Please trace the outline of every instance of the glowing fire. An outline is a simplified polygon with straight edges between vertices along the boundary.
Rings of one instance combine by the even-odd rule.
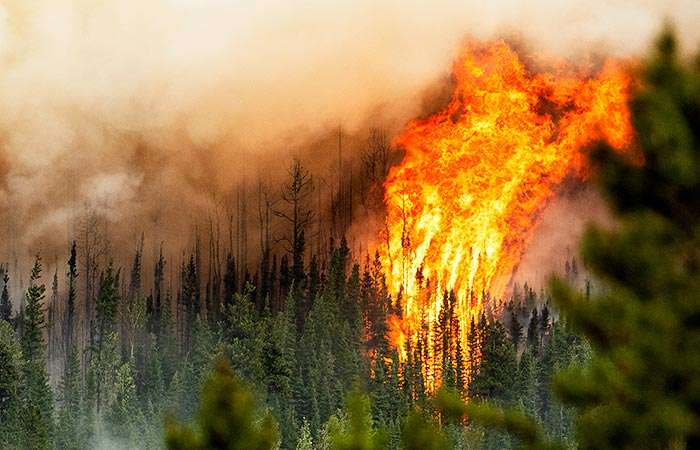
[[[633,138],[626,98],[630,80],[623,70],[612,62],[606,63],[597,76],[591,77],[568,68],[551,73],[531,73],[513,50],[503,42],[468,46],[454,66],[455,90],[448,107],[432,116],[411,122],[393,143],[406,151],[403,162],[392,169],[385,183],[387,214],[386,245],[382,255],[390,290],[396,296],[402,293],[403,317],[391,320],[391,340],[400,350],[408,339],[415,341],[420,328],[432,330],[439,316],[444,291],[453,290],[456,296],[455,315],[459,320],[461,339],[465,339],[471,318],[481,313],[487,298],[497,299],[503,294],[532,234],[540,214],[556,188],[570,172],[583,176],[585,162],[580,149],[602,138],[620,150],[628,145]],[[438,382],[439,374],[432,374],[433,382]]]

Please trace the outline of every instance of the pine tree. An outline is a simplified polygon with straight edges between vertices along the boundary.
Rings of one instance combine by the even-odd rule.
[[[92,373],[94,384],[94,391],[95,411],[100,414],[114,383],[116,372],[120,361],[119,340],[117,332],[117,316],[119,301],[118,285],[116,279],[119,275],[114,273],[113,264],[110,260],[106,271],[100,277],[100,287],[95,307],[96,313],[96,324],[92,344],[89,369]]]
[[[189,258],[187,265],[182,268],[182,294],[181,299],[185,322],[183,325],[183,353],[187,353],[191,350],[192,342],[192,326],[200,316],[201,308],[201,297],[199,279],[199,273],[194,253]]]
[[[532,311],[528,327],[527,338],[527,343],[529,347],[535,350],[539,350],[540,342],[540,324],[539,313],[535,307]]]
[[[138,413],[137,395],[133,372],[130,363],[123,363],[117,370],[114,391],[106,416],[110,432],[115,438],[125,439],[135,445],[135,433],[137,424],[136,421]]]
[[[313,442],[310,430],[308,421],[304,420],[301,427],[299,437],[296,444],[296,450],[314,450]]]
[[[166,448],[173,450],[208,450],[220,449],[263,450],[275,448],[278,439],[275,423],[269,414],[261,415],[253,396],[233,374],[225,361],[219,360],[215,370],[205,383],[202,392],[199,412],[197,417],[198,429],[187,427],[170,420],[166,426]]]
[[[45,285],[39,283],[42,271],[41,258],[37,256],[30,276],[29,285],[25,298],[26,305],[22,319],[22,334],[21,339],[22,353],[24,360],[24,377],[22,422],[25,434],[25,445],[30,448],[42,449],[51,447],[53,436],[53,400],[45,363],[45,345],[42,334],[45,324],[43,305],[45,294]]]
[[[470,396],[479,399],[488,399],[499,402],[505,402],[513,399],[514,375],[517,371],[517,363],[515,351],[510,338],[500,322],[495,322],[487,325],[480,351],[480,358],[477,371],[470,385]]]
[[[603,292],[581,292],[562,279],[552,284],[553,297],[566,320],[589,340],[594,352],[591,359],[558,375],[554,383],[555,391],[566,404],[578,407],[577,447],[583,449],[700,448],[700,386],[697,382],[700,361],[697,350],[700,340],[700,253],[700,65],[680,62],[673,34],[667,31],[658,40],[656,52],[640,73],[643,78],[633,96],[631,108],[639,155],[621,155],[603,144],[594,150],[593,156],[600,182],[618,219],[615,228],[608,230],[592,225],[584,238],[582,249],[586,267],[606,286]],[[515,413],[462,407],[475,419],[519,434],[528,449],[555,448],[534,423]],[[558,338],[554,329],[552,341]]]
[[[514,347],[517,351],[519,347],[522,340],[523,334],[523,328],[519,321],[517,312],[514,305],[512,301],[509,302],[507,307],[508,317],[508,325],[512,342]]]
[[[22,353],[14,331],[8,321],[0,321],[0,442],[9,448],[21,448],[24,441],[21,424],[23,417],[23,401],[22,397],[24,366]]]
[[[296,350],[296,327],[294,321],[294,300],[291,293],[289,294],[286,311],[277,313],[274,317],[266,320],[268,328],[263,349],[263,365],[265,372],[265,377],[264,381],[267,388],[269,402],[273,407],[279,420],[282,437],[282,442],[285,447],[290,447],[295,440],[296,430],[296,419],[294,409],[294,371],[297,364],[295,356]]]
[[[370,402],[367,396],[354,392],[346,400],[346,408],[348,420],[346,427],[338,427],[331,431],[331,450],[376,450],[385,448],[387,439],[386,429],[375,429],[372,427],[371,408]]]
[[[61,409],[59,413],[58,420],[57,447],[61,449],[80,449],[86,447],[86,443],[81,441],[81,437],[79,430],[81,417],[82,405],[80,380],[80,363],[75,345],[73,343],[69,348],[65,363],[64,372],[61,382]]]
[[[74,240],[71,245],[70,256],[68,262],[68,270],[67,274],[68,282],[68,289],[64,321],[64,347],[66,350],[66,357],[68,357],[69,351],[75,344],[75,331],[74,329],[76,325],[75,314],[76,299],[77,291],[76,280],[78,276],[77,267],[77,260],[76,243]],[[69,364],[67,360],[65,365],[67,368]]]
[[[77,269],[77,259],[76,244],[73,240],[71,247],[67,273],[68,287],[66,306],[64,313],[64,345],[66,353],[63,375],[61,381],[61,409],[59,413],[58,423],[57,446],[62,449],[76,449],[85,448],[86,443],[81,441],[79,431],[82,399],[81,394],[80,363],[77,347],[75,340],[76,333],[74,329],[77,323],[75,318]]]
[[[1,266],[0,275],[2,279],[3,284],[2,290],[0,294],[0,320],[10,321],[12,316],[12,306],[9,295],[9,276],[5,267],[6,266]]]
[[[573,289],[565,289],[562,283],[555,284],[554,299],[570,321],[590,339],[595,352],[587,370],[575,370],[558,380],[556,387],[563,399],[582,408],[582,414],[578,423],[578,438],[582,448],[700,448],[700,386],[696,383],[700,362],[696,356],[700,324],[696,319],[700,313],[700,240],[700,71],[698,64],[685,65],[679,61],[674,37],[667,32],[659,39],[656,53],[644,69],[642,87],[634,96],[631,106],[639,147],[643,153],[643,164],[631,162],[603,146],[594,153],[603,187],[620,219],[614,230],[592,228],[585,237],[583,255],[587,267],[609,287],[609,291],[586,300]]]

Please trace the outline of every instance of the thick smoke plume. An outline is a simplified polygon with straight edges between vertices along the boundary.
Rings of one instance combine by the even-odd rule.
[[[466,35],[484,40],[506,35],[540,51],[573,58],[593,52],[625,56],[640,54],[666,19],[675,23],[687,44],[700,41],[700,12],[696,0],[658,1],[463,1],[402,2],[350,1],[104,0],[6,0],[0,3],[0,216],[6,256],[59,246],[63,249],[76,232],[76,220],[90,210],[106,221],[137,233],[158,230],[160,240],[184,235],[196,220],[227,203],[242,184],[284,173],[289,158],[296,155],[321,168],[330,161],[329,151],[306,152],[306,143],[341,125],[347,133],[361,135],[366,127],[379,124],[391,131],[422,111],[425,90],[447,76],[452,59]]]

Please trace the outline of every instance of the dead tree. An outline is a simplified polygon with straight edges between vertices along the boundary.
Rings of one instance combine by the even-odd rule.
[[[281,199],[287,208],[273,210],[274,214],[284,220],[290,229],[290,234],[283,236],[280,240],[285,246],[292,259],[292,279],[297,288],[304,278],[304,265],[305,231],[314,219],[315,215],[309,206],[314,187],[312,176],[308,170],[304,168],[298,159],[294,159],[289,171],[289,181],[282,186]]]
[[[361,158],[362,166],[362,173],[360,191],[360,200],[367,214],[374,208],[381,204],[383,192],[382,184],[389,170],[390,143],[385,132],[379,129],[372,129],[367,140],[367,148],[362,154]]]

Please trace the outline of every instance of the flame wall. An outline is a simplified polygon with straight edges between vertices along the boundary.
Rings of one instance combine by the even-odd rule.
[[[608,62],[594,76],[563,64],[550,72],[534,73],[528,69],[515,51],[502,41],[468,45],[454,65],[455,90],[448,106],[433,116],[411,122],[395,140],[395,145],[406,150],[402,163],[392,169],[385,183],[385,201],[387,209],[386,244],[382,255],[390,289],[395,296],[402,295],[403,319],[393,323],[392,339],[399,346],[407,340],[415,340],[419,329],[433,329],[439,317],[445,291],[454,291],[456,299],[455,311],[464,340],[471,319],[483,311],[485,302],[491,301],[496,308],[536,226],[540,214],[558,186],[568,174],[585,175],[585,160],[580,149],[602,138],[620,150],[630,143],[632,136],[627,100],[630,79],[618,63]]]

